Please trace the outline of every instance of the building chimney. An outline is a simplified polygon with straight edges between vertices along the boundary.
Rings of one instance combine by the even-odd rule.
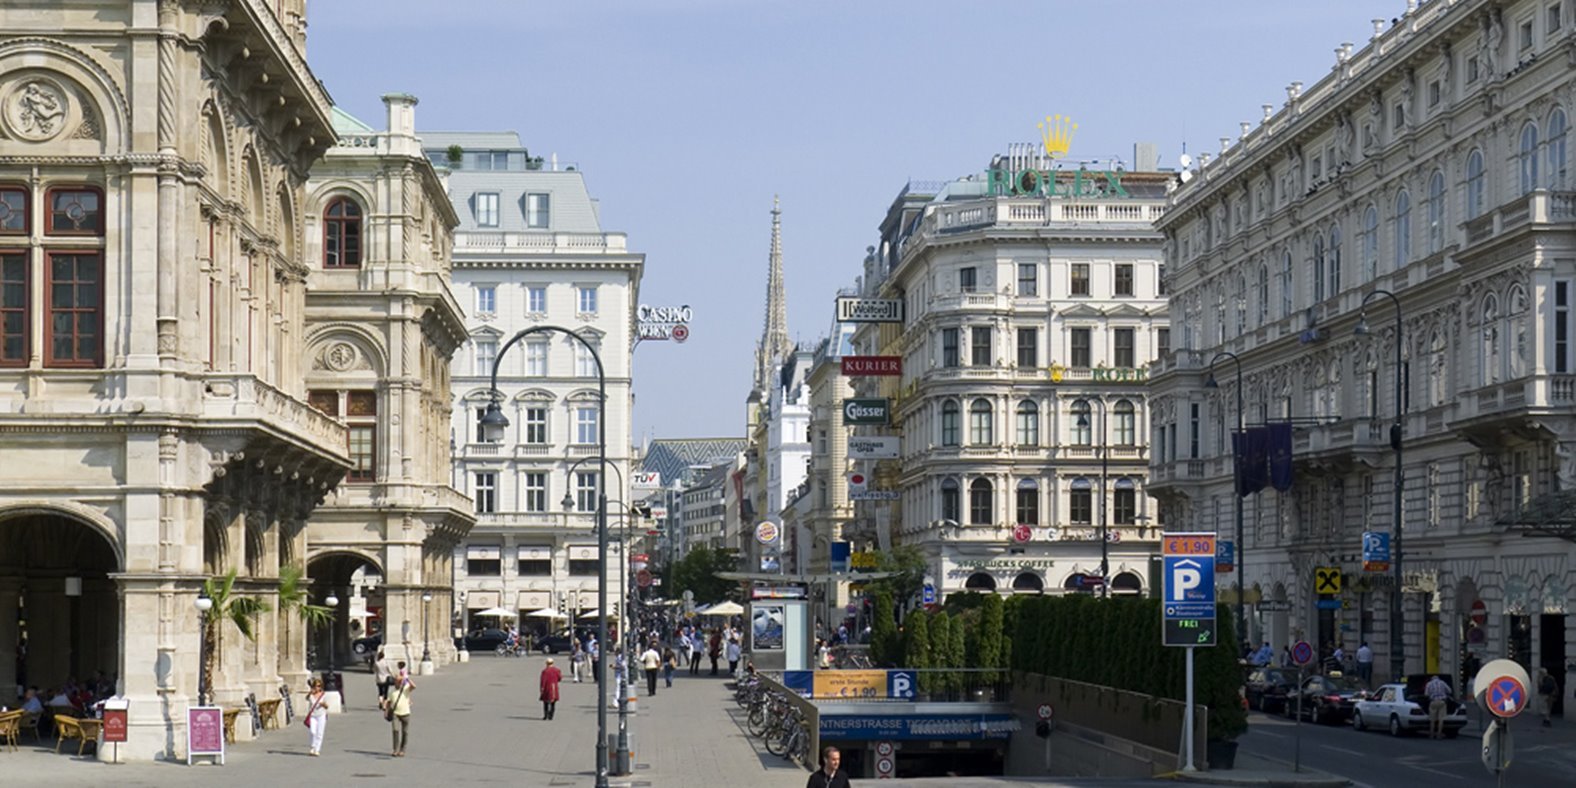
[[[1138,172],[1154,172],[1158,170],[1158,152],[1156,144],[1151,142],[1140,142],[1134,144],[1134,170]]]
[[[414,106],[419,102],[415,96],[402,93],[392,93],[381,96],[386,108],[386,129],[388,153],[421,155],[419,144],[415,136]]]

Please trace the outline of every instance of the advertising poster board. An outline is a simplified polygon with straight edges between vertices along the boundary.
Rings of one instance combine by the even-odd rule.
[[[187,761],[189,766],[195,757],[206,756],[216,756],[219,764],[224,765],[223,709],[215,706],[194,706],[188,708],[187,745],[188,754]]]

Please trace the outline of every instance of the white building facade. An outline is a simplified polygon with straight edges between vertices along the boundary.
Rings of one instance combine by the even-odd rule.
[[[903,300],[906,322],[863,326],[854,339],[859,354],[901,357],[902,377],[856,378],[857,396],[889,399],[893,426],[858,427],[858,435],[901,434],[901,459],[859,463],[874,488],[901,492],[898,502],[856,501],[853,533],[864,548],[887,542],[920,544],[931,562],[931,580],[940,595],[966,590],[1036,593],[1095,590],[1102,567],[1101,536],[1105,536],[1107,575],[1115,592],[1136,594],[1148,588],[1149,562],[1158,542],[1145,490],[1149,440],[1143,383],[1148,365],[1169,343],[1160,272],[1160,237],[1149,224],[1163,212],[1166,176],[1151,172],[1052,171],[1040,156],[996,161],[991,172],[927,189],[906,188],[883,221],[882,245],[866,259],[865,296]]]
[[[1292,82],[1285,105],[1231,143],[1179,192],[1162,221],[1178,346],[1152,378],[1153,430],[1168,437],[1152,459],[1151,490],[1174,527],[1230,533],[1234,512],[1229,435],[1240,390],[1246,424],[1290,423],[1292,485],[1245,498],[1245,596],[1253,640],[1372,646],[1378,673],[1445,672],[1470,677],[1470,661],[1508,654],[1529,667],[1547,666],[1563,683],[1573,554],[1564,494],[1576,486],[1576,382],[1569,312],[1576,285],[1576,201],[1567,169],[1567,131],[1576,91],[1571,65],[1576,31],[1571,2],[1465,2],[1414,3],[1393,27],[1376,21],[1374,37],[1362,49],[1338,48],[1334,68],[1307,89]],[[1365,531],[1401,539],[1404,666],[1390,664],[1394,579],[1388,572],[1364,572],[1362,546]],[[1401,523],[1395,531],[1396,461],[1388,433],[1397,421],[1402,427]],[[1203,389],[1205,370],[1221,350],[1241,358],[1242,388],[1229,358],[1215,365],[1219,390]],[[1337,593],[1316,593],[1315,572],[1340,568],[1346,580]],[[1366,311],[1367,336],[1353,333]]]
[[[596,610],[598,574],[603,564],[595,530],[599,477],[599,431],[605,419],[609,512],[627,510],[630,457],[630,362],[634,314],[645,256],[628,250],[624,234],[604,231],[581,173],[531,158],[514,133],[424,133],[421,138],[430,158],[449,168],[449,193],[460,219],[454,250],[455,291],[467,315],[468,340],[453,365],[455,484],[473,499],[478,521],[468,541],[454,549],[457,616],[497,606],[519,614],[550,607],[574,614]],[[477,423],[491,396],[489,376],[501,352],[497,387],[510,425],[502,444],[484,442]],[[532,334],[504,351],[517,332],[536,326],[556,326],[576,332],[594,345],[606,376],[606,403],[599,402],[597,366],[592,354],[564,333]],[[605,566],[616,569],[622,553],[614,541]],[[616,587],[611,587],[610,604],[617,605]],[[610,530],[619,526],[610,514]]]

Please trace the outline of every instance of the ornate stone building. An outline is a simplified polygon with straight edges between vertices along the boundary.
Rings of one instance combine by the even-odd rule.
[[[1402,671],[1388,663],[1394,582],[1388,573],[1363,571],[1362,534],[1395,531],[1394,503],[1401,493],[1405,672],[1462,671],[1467,658],[1507,654],[1531,667],[1548,666],[1563,683],[1571,628],[1565,616],[1572,579],[1571,512],[1560,499],[1576,485],[1569,458],[1576,440],[1576,356],[1572,355],[1570,310],[1576,281],[1576,201],[1567,165],[1569,114],[1576,99],[1576,19],[1569,1],[1436,0],[1409,6],[1393,25],[1376,19],[1373,37],[1360,50],[1339,46],[1332,70],[1307,89],[1294,81],[1280,110],[1265,104],[1262,124],[1248,124],[1176,194],[1162,221],[1177,342],[1152,381],[1154,431],[1168,438],[1152,458],[1151,491],[1174,528],[1233,531],[1232,470],[1227,425],[1235,424],[1236,370],[1228,359],[1214,366],[1219,390],[1204,389],[1205,370],[1219,350],[1240,356],[1246,423],[1291,423],[1293,483],[1284,493],[1270,489],[1244,500],[1246,581],[1251,637],[1280,646],[1295,640],[1373,646],[1380,675]],[[1314,575],[1320,566],[1344,570],[1345,582],[1337,593],[1316,594]],[[1400,421],[1405,484],[1397,491],[1389,427]]]
[[[15,683],[47,686],[100,670],[115,676],[130,705],[129,740],[114,751],[131,760],[184,755],[185,711],[198,690],[199,628],[195,601],[203,578],[235,569],[240,593],[272,598],[280,566],[307,559],[307,518],[352,467],[345,424],[307,405],[306,286],[312,273],[303,236],[308,169],[334,140],[329,100],[304,61],[304,0],[207,2],[105,2],[0,7],[0,457],[0,690],[8,704]],[[282,677],[301,675],[305,649],[299,626],[285,639],[276,613],[259,620],[255,643],[226,627],[213,692],[220,704],[237,704],[247,692],[275,697]]]
[[[443,183],[415,136],[415,97],[385,95],[387,130],[377,131],[336,108],[333,115],[339,141],[313,169],[305,202],[308,278],[304,376],[311,404],[348,424],[351,468],[343,483],[311,517],[307,558],[315,603],[334,595],[341,602],[332,637],[321,638],[316,652],[323,667],[351,663],[351,596],[365,592],[370,632],[381,632],[388,657],[418,664],[450,662],[455,652],[450,627],[453,551],[475,522],[471,501],[450,486],[450,360],[466,337],[462,311],[450,288],[452,232],[458,222]],[[353,589],[351,579],[357,570],[377,581]]]

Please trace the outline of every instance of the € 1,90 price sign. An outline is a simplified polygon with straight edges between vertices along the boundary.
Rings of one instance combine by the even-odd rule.
[[[1163,535],[1163,595],[1163,646],[1210,646],[1215,644],[1215,565],[1217,550],[1215,533],[1168,533]]]

